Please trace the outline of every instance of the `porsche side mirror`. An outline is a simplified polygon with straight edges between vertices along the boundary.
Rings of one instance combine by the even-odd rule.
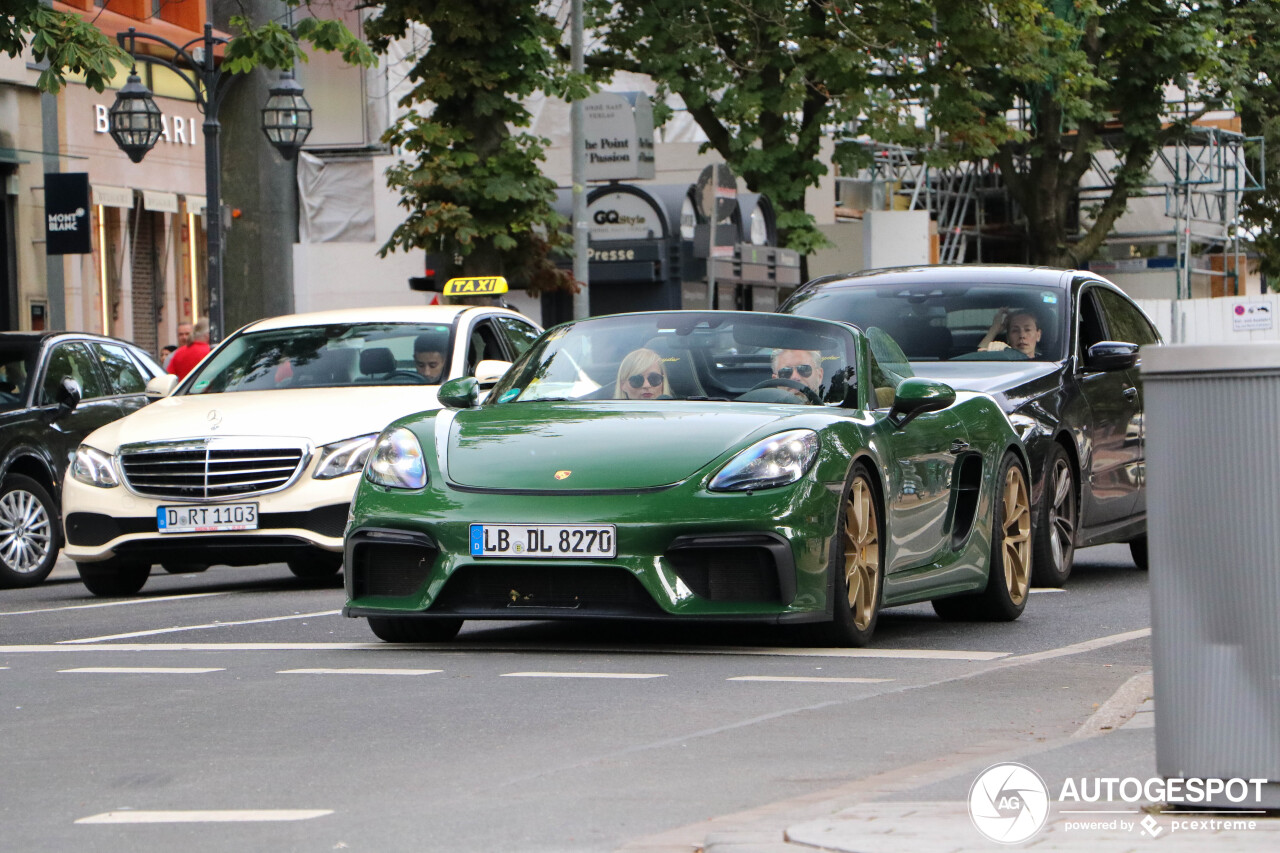
[[[926,379],[913,377],[903,380],[896,390],[893,404],[889,414],[890,419],[899,430],[918,415],[947,408],[956,401],[955,391],[946,384]]]
[[[178,377],[172,374],[162,374],[164,375],[154,377],[146,383],[144,393],[148,400],[155,400],[168,396],[176,387],[179,381]]]
[[[75,410],[82,398],[82,391],[78,382],[70,376],[64,376],[61,381],[55,395],[55,401],[57,408],[54,414],[55,420],[66,416]]]
[[[1136,365],[1138,357],[1139,346],[1133,343],[1110,341],[1102,341],[1091,346],[1087,349],[1084,360],[1085,369],[1091,371],[1113,371],[1129,369]]]
[[[465,409],[474,407],[478,404],[479,396],[479,383],[475,377],[461,377],[447,381],[441,386],[437,394],[438,399],[442,405],[452,409]]]
[[[512,367],[512,362],[497,360],[486,360],[479,361],[473,374],[477,382],[482,388],[492,386]]]

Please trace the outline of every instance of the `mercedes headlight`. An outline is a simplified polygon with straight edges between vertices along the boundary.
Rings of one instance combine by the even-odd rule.
[[[70,469],[72,477],[79,482],[93,486],[105,488],[118,486],[119,482],[112,464],[111,456],[87,445],[80,445],[77,449]]]
[[[811,430],[801,429],[780,433],[759,441],[739,453],[721,468],[708,485],[710,489],[716,491],[743,491],[773,488],[792,484],[799,480],[816,460],[820,445],[817,433]]]
[[[373,433],[325,445],[320,448],[320,458],[313,476],[317,479],[330,479],[358,472],[363,469],[379,434]]]
[[[370,482],[390,488],[405,489],[421,489],[428,483],[428,475],[421,445],[413,433],[402,427],[395,427],[378,436],[365,469],[365,476]]]

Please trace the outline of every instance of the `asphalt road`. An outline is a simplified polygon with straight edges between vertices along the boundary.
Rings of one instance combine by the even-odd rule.
[[[998,760],[1038,755],[1046,778],[1103,771],[1155,775],[1150,731],[1095,738],[1073,751],[1061,749],[1122,686],[1150,668],[1148,578],[1133,568],[1123,546],[1083,550],[1066,590],[1035,592],[1022,620],[999,625],[943,623],[927,605],[887,611],[868,650],[812,649],[793,633],[776,629],[585,623],[467,623],[456,641],[436,647],[394,647],[377,641],[362,620],[343,619],[340,585],[306,586],[281,566],[171,576],[157,570],[138,598],[96,599],[64,563],[44,586],[0,593],[0,849],[126,851],[316,850],[415,851],[690,851],[716,830],[812,817],[840,797],[963,799],[974,772]]]

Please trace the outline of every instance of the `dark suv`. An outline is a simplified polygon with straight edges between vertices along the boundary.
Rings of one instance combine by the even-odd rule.
[[[59,332],[4,332],[0,334],[0,588],[37,585],[50,574],[63,540],[59,513],[61,484],[69,462],[84,435],[147,404],[146,383],[165,372],[148,353],[127,342],[92,334]]]

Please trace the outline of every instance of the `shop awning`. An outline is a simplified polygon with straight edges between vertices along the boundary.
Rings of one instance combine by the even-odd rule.
[[[142,190],[144,207],[148,211],[175,213],[179,211],[177,194],[173,193],[147,190]]]
[[[134,197],[133,190],[129,188],[98,185],[93,185],[93,201],[95,205],[129,209],[134,208]]]

